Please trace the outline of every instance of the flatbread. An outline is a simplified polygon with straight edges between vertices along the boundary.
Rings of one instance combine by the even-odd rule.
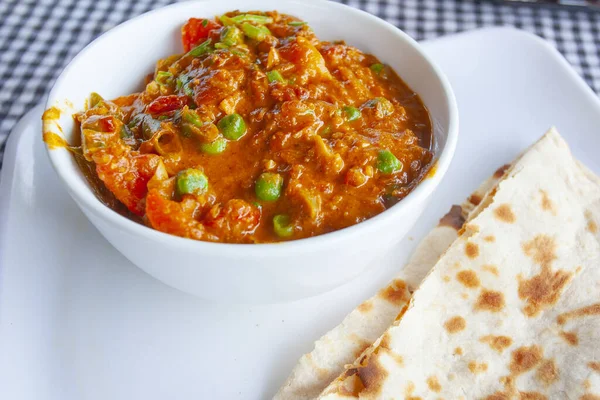
[[[471,221],[465,225],[460,236],[442,256],[412,296],[408,308],[386,332],[321,393],[320,399],[427,399],[431,398],[500,400],[505,399],[564,399],[599,400],[600,394],[600,179],[573,158],[564,140],[553,128],[513,164],[499,184],[485,196]]]
[[[410,294],[432,267],[441,255],[458,236],[457,232],[462,226],[465,220],[481,201],[489,190],[494,187],[503,175],[508,165],[500,168],[467,198],[461,206],[455,206],[441,219],[436,227],[420,242],[408,263],[392,281],[375,295],[358,306],[337,326],[320,338],[311,352],[302,356],[283,385],[275,396],[273,400],[307,400],[316,398],[323,389],[344,370],[345,365],[351,363],[368,347],[386,331],[409,301]]]

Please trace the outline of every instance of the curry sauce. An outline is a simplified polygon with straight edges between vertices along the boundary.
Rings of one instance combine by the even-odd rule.
[[[181,30],[185,53],[158,60],[154,74],[146,78],[145,91],[108,101],[93,93],[86,111],[74,115],[80,127],[82,154],[105,187],[138,220],[160,231],[200,240],[234,243],[261,243],[310,237],[348,227],[380,213],[407,195],[426,174],[432,163],[432,130],[428,112],[418,95],[407,86],[390,67],[383,64],[375,57],[343,43],[319,41],[307,23],[276,12],[231,12],[212,20],[191,18]]]

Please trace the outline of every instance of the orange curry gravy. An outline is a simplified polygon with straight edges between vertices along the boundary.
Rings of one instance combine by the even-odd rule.
[[[182,29],[185,54],[172,56],[159,61],[143,92],[107,101],[93,93],[87,111],[74,115],[81,127],[83,154],[107,189],[139,220],[160,231],[200,240],[235,243],[261,243],[310,237],[348,227],[380,213],[408,194],[426,174],[432,161],[432,130],[429,115],[420,98],[387,66],[374,57],[342,43],[319,41],[309,26],[293,17],[275,12],[231,12],[214,20],[191,18]],[[202,177],[191,184],[177,179],[187,179],[190,171]],[[275,188],[258,182],[266,171],[267,184],[278,183]],[[235,125],[230,117],[226,124],[220,120],[235,114]]]

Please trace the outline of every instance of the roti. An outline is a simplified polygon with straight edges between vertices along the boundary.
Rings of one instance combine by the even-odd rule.
[[[426,237],[420,242],[408,263],[392,281],[375,295],[358,306],[337,326],[324,335],[316,342],[312,351],[302,356],[283,385],[275,396],[273,400],[304,400],[315,399],[329,383],[344,371],[344,366],[351,363],[382,334],[394,321],[398,315],[407,305],[412,292],[433,266],[440,256],[457,237],[457,233],[470,213],[478,206],[488,191],[495,186],[509,166],[506,165],[500,168],[467,198],[461,206],[454,205]]]
[[[425,399],[429,398],[498,400],[503,399],[567,399],[596,400],[600,398],[600,276],[600,179],[572,157],[567,144],[553,128],[518,159],[472,212],[472,218],[461,230],[460,235],[442,256],[412,296],[406,309],[380,338],[322,392],[320,399]]]

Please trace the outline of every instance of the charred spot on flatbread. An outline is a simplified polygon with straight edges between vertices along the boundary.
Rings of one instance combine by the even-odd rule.
[[[555,304],[558,300],[564,288],[569,281],[572,274],[561,270],[552,273],[544,268],[540,274],[536,275],[529,279],[525,280],[519,277],[519,286],[518,291],[519,297],[527,302],[527,304],[522,311],[529,317],[534,317],[538,315],[542,309]]]
[[[560,335],[569,345],[574,346],[578,345],[579,341],[579,339],[576,333],[574,332],[560,331]]]
[[[536,376],[537,380],[541,382],[545,386],[549,386],[554,383],[559,379],[559,372],[554,360],[544,360],[538,368],[536,372]]]
[[[538,392],[519,392],[519,399],[522,400],[548,400],[547,396],[544,395]]]
[[[410,298],[410,294],[407,287],[406,282],[400,279],[396,279],[389,285],[383,289],[379,292],[379,296],[385,300],[395,305],[399,305],[405,302]]]
[[[496,276],[499,276],[499,272],[498,268],[495,265],[485,264],[481,267],[482,270],[490,273]]]
[[[552,271],[551,267],[553,262],[557,259],[556,252],[556,244],[553,238],[546,235],[538,235],[533,239],[523,244],[522,246],[524,253],[540,266],[540,272],[528,279],[519,276],[519,282],[518,291],[519,297],[527,303],[523,310],[524,314],[530,317],[536,317],[541,311],[541,310],[555,304],[558,300],[563,290],[572,277],[572,273],[562,270]]]
[[[503,309],[504,305],[504,296],[502,292],[495,291],[486,289],[483,289],[480,294],[475,304],[474,310],[481,311],[498,312]]]
[[[382,389],[382,385],[388,374],[388,373],[379,362],[377,355],[371,357],[366,365],[358,368],[357,374],[365,388],[360,394],[365,396],[365,397],[378,395]]]
[[[596,315],[600,315],[600,303],[596,303],[589,306],[584,307],[564,313],[560,314],[557,318],[557,322],[563,326],[569,319],[579,318]]]
[[[486,343],[494,350],[499,353],[501,353],[512,344],[513,341],[510,337],[502,335],[487,335],[480,338],[480,341]]]
[[[367,300],[360,304],[357,308],[359,312],[363,313],[367,313],[373,309],[373,302],[369,300]]]
[[[494,173],[494,178],[498,179],[502,178],[506,171],[510,168],[510,164],[506,164],[501,167],[497,169]]]
[[[513,375],[519,375],[532,369],[536,367],[541,361],[543,357],[543,352],[540,346],[534,345],[530,346],[524,346],[517,349],[512,352],[512,357],[509,369]]]
[[[482,199],[482,198],[479,194],[475,193],[468,198],[468,201],[475,206],[479,205],[481,203]]]
[[[445,226],[453,228],[458,231],[463,225],[465,221],[462,215],[462,207],[455,205],[453,205],[448,213],[441,218],[439,222],[439,226]]]
[[[510,400],[511,398],[511,397],[503,392],[495,392],[495,393],[486,397],[485,400]]]
[[[479,255],[479,246],[475,243],[471,242],[467,242],[465,245],[465,253],[469,258],[474,259],[478,257]]]
[[[578,399],[581,400],[600,400],[600,396],[594,394],[588,393],[583,395]]]
[[[594,361],[588,363],[588,367],[596,372],[600,373],[600,362]]]
[[[431,376],[427,379],[427,383],[430,390],[434,392],[438,393],[441,391],[442,387],[439,382],[436,376]]]
[[[599,230],[598,225],[594,219],[592,213],[588,210],[587,209],[584,213],[587,223],[587,230],[591,233],[596,234],[594,233],[598,233]]]
[[[468,365],[469,370],[474,374],[479,374],[485,372],[488,368],[488,364],[485,362],[479,363],[475,361],[470,361]]]
[[[478,277],[475,271],[471,270],[462,270],[457,273],[456,278],[463,286],[470,288],[475,288],[479,286],[480,282]]]
[[[541,189],[539,190],[541,197],[541,206],[542,210],[552,213],[554,215],[556,215],[556,209],[554,204],[549,197],[546,191]]]
[[[448,333],[453,334],[458,332],[464,330],[466,326],[466,322],[464,318],[460,316],[454,316],[446,321],[444,324],[445,329]]]
[[[550,268],[553,261],[557,259],[556,252],[557,244],[553,238],[543,234],[535,236],[531,241],[524,243],[522,247],[525,255],[532,258],[534,262],[544,268]]]
[[[494,214],[497,219],[502,222],[507,223],[513,223],[516,221],[516,217],[509,204],[502,204],[500,205],[494,209]]]

